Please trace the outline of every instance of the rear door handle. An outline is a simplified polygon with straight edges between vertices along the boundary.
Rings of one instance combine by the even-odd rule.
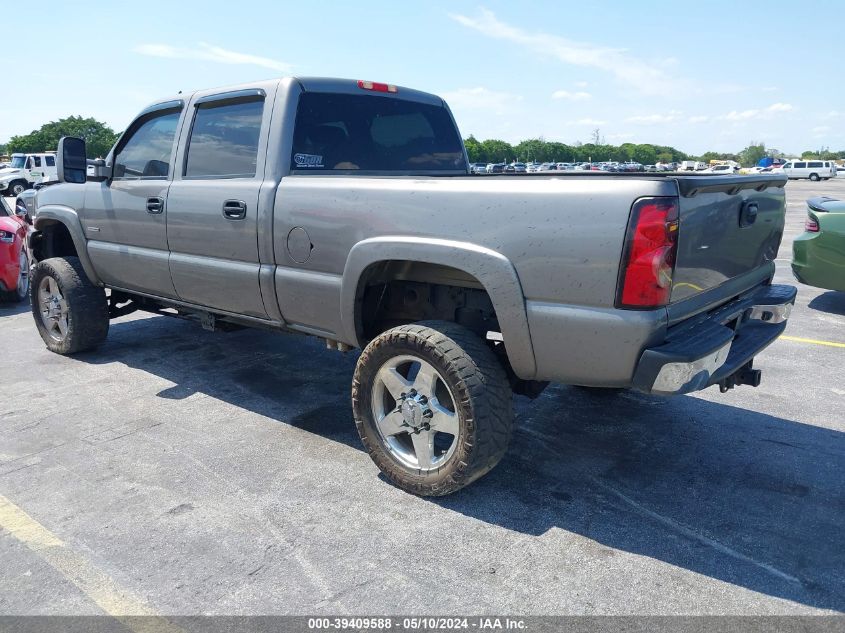
[[[159,197],[152,197],[147,199],[146,204],[146,209],[149,214],[161,214],[164,210],[164,200]]]
[[[223,214],[227,219],[238,220],[246,218],[247,205],[244,201],[236,200],[226,200],[223,204]]]

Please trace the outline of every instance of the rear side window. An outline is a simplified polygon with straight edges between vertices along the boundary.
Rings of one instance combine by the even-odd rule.
[[[46,156],[45,159],[45,165],[48,167],[54,167],[55,165],[55,157],[53,156]]]
[[[812,162],[808,162],[808,167],[811,168],[819,168],[823,166],[822,162],[820,161],[810,161]]]
[[[175,135],[180,116],[180,109],[160,111],[144,117],[133,123],[126,135],[120,142],[115,154],[113,175],[115,179],[163,179],[168,177]]]
[[[259,100],[200,104],[197,108],[188,145],[184,176],[188,178],[250,178],[256,176],[257,157],[264,103],[263,98]]]
[[[304,93],[299,99],[290,169],[297,173],[353,170],[387,172],[432,171],[466,171],[462,142],[447,109],[443,107],[384,96],[323,93]]]

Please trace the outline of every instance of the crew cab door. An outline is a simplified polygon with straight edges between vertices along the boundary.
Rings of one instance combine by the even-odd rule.
[[[170,250],[170,273],[179,298],[187,302],[215,309],[267,319],[259,287],[258,218],[258,202],[262,184],[271,106],[265,107],[266,95],[263,89],[250,89],[233,92],[195,96],[189,105],[190,126],[187,138],[180,146],[178,159],[179,169],[168,195],[167,233]]]
[[[104,182],[87,182],[85,208],[81,218],[88,244],[88,251],[95,270],[107,285],[170,298],[176,297],[169,270],[166,220],[167,216],[166,198],[173,167],[173,159],[183,108],[181,100],[153,106],[141,114],[129,127],[111,155],[112,178]]]

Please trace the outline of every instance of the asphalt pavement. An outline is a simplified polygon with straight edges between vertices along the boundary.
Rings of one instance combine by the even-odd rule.
[[[388,484],[362,449],[353,425],[349,397],[355,355],[329,351],[316,339],[248,330],[214,334],[179,319],[135,314],[112,322],[108,341],[99,351],[68,358],[49,353],[39,338],[27,305],[0,307],[2,405],[0,417],[0,614],[373,614],[809,614],[845,610],[845,294],[802,286],[787,332],[754,363],[763,373],[762,385],[665,399],[628,392],[596,394],[554,385],[537,400],[516,398],[517,427],[510,451],[495,471],[465,490],[444,499],[418,499]],[[788,217],[775,282],[795,283],[789,269],[792,239],[803,231],[806,197],[823,194],[845,199],[845,178],[824,182],[793,181],[787,185]]]

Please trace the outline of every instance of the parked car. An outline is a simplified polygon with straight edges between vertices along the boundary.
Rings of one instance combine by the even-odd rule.
[[[812,160],[800,161],[796,160],[785,163],[782,167],[775,168],[775,171],[780,171],[790,179],[801,179],[806,178],[812,181],[826,180],[837,175],[836,164],[832,161]]]
[[[738,173],[739,168],[732,165],[726,164],[718,164],[710,167],[702,173],[730,174]]]
[[[28,298],[30,262],[26,245],[29,223],[28,225],[25,208],[15,212],[10,208],[5,199],[0,196],[0,302],[20,302]]]
[[[361,349],[352,378],[352,414],[364,447],[385,476],[407,491],[423,495],[446,495],[485,475],[505,454],[513,429],[512,393],[537,396],[549,381],[600,388],[626,388],[669,396],[717,385],[724,390],[761,381],[752,359],[783,333],[796,289],[772,283],[785,215],[784,178],[715,176],[702,188],[700,178],[677,175],[636,177],[572,172],[526,178],[470,176],[461,138],[449,108],[440,97],[398,86],[363,81],[311,78],[285,78],[176,95],[151,104],[131,123],[92,177],[85,179],[85,142],[62,138],[60,183],[37,191],[33,249],[34,324],[49,351],[66,355],[98,347],[107,337],[110,318],[140,310],[191,318],[211,330],[244,325],[321,337],[331,350]]]
[[[486,173],[486,163],[469,163],[469,169],[470,173]]]
[[[503,173],[505,170],[505,163],[488,163],[485,168],[487,173]]]
[[[511,163],[511,167],[513,167],[513,171],[519,173],[524,173],[527,171],[527,167],[525,163],[519,162],[513,162],[515,163]]]
[[[821,288],[845,292],[845,202],[827,197],[820,197],[807,200],[808,210],[804,233],[794,239],[792,270],[795,277],[803,283]]]

